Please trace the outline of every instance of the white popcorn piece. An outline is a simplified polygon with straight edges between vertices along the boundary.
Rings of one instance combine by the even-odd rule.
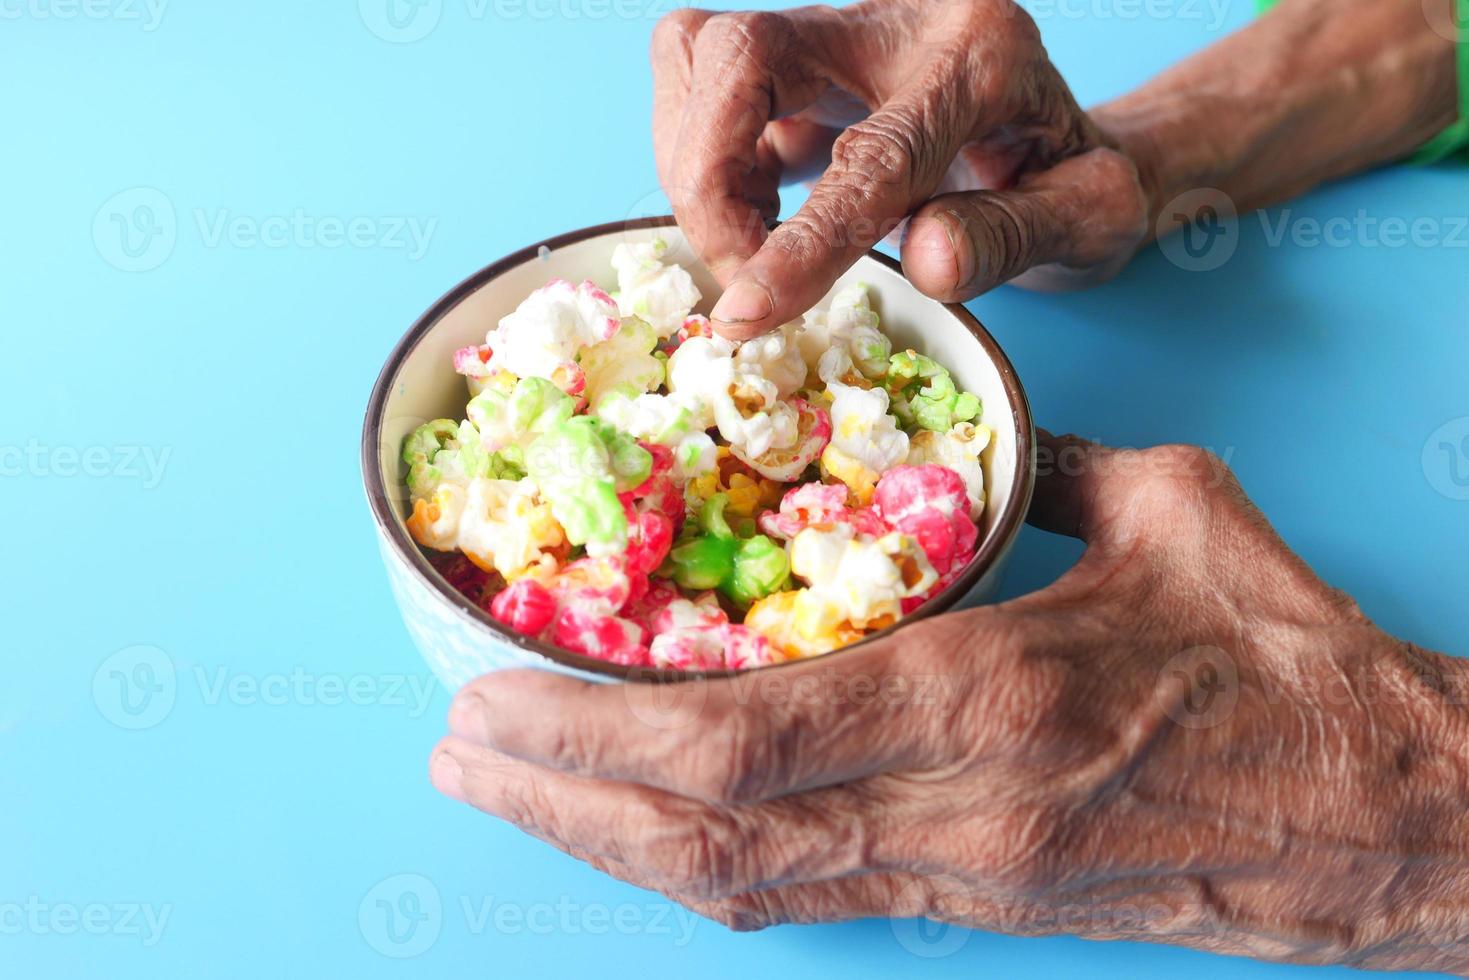
[[[802,600],[808,606],[829,610],[838,622],[845,621],[859,629],[900,618],[902,599],[923,594],[939,579],[916,540],[896,532],[876,537],[859,533],[848,523],[802,529],[790,543],[791,572],[808,583],[809,599]]]
[[[703,407],[684,394],[663,395],[654,393],[641,394],[635,397],[615,393],[599,401],[595,411],[596,415],[634,438],[667,446],[673,451],[674,463],[673,475],[677,480],[684,481],[712,470],[716,462],[716,447],[714,441],[698,423]]]
[[[832,399],[831,409],[832,431],[830,446],[878,475],[908,458],[910,437],[898,427],[896,419],[889,413],[889,395],[881,387],[866,388],[841,380],[851,376],[854,366],[845,348],[837,347],[826,352],[819,360],[818,371]]]
[[[762,455],[771,448],[787,448],[795,444],[798,434],[798,418],[794,407],[781,400],[778,385],[755,370],[753,364],[739,367],[735,364],[735,344],[720,337],[692,337],[678,347],[670,359],[668,367],[668,384],[671,391],[700,406],[698,424],[704,427],[717,426],[720,434],[730,445],[753,457]]]
[[[808,366],[801,352],[799,338],[802,326],[792,321],[762,336],[742,342],[735,351],[734,358],[737,370],[760,375],[775,384],[779,397],[787,398],[804,385],[808,372]]]
[[[668,246],[662,238],[655,238],[650,242],[634,244],[620,243],[614,250],[611,261],[617,275],[618,287],[616,297],[622,316],[637,316],[651,324],[661,340],[674,334],[701,298],[701,294],[688,272],[676,263],[667,264],[662,261]]]
[[[891,341],[880,331],[878,314],[870,308],[866,284],[857,283],[839,290],[826,308],[815,308],[805,314],[802,329],[798,337],[801,353],[809,368],[815,371],[824,353],[832,349],[843,349],[863,376],[875,380],[886,373],[892,349]]]
[[[572,363],[582,348],[610,339],[620,328],[621,315],[616,304],[607,293],[588,280],[574,286],[566,280],[558,279],[535,291],[513,312],[505,316],[485,338],[492,351],[488,370],[505,370],[518,377],[536,377],[555,380],[558,369]]]

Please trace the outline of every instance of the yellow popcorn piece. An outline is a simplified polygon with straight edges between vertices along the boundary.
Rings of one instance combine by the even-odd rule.
[[[824,478],[837,480],[845,484],[851,492],[859,505],[865,506],[871,503],[880,474],[832,444],[828,444],[820,457],[820,467]]]
[[[486,572],[497,572],[508,581],[547,567],[554,571],[558,559],[554,552],[565,544],[565,537],[548,504],[539,499],[533,482],[474,478],[465,488],[456,484],[442,484],[431,498],[415,500],[413,513],[406,523],[410,533],[419,544],[441,551],[461,550],[472,562]]]
[[[840,614],[834,605],[805,589],[773,593],[754,603],[746,614],[743,625],[764,635],[789,657],[809,657],[826,653],[861,639],[863,631],[840,619]]]

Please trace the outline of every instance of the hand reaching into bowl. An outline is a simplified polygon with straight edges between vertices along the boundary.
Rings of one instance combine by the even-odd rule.
[[[736,928],[877,916],[925,916],[992,930],[1154,940],[1278,960],[1461,971],[1469,967],[1469,723],[1463,707],[1469,679],[1464,664],[1384,635],[1286,548],[1216,457],[1184,446],[1121,452],[1072,439],[1045,440],[1032,522],[1088,542],[1082,561],[1051,587],[1018,600],[917,622],[884,641],[829,658],[715,681],[602,686],[537,671],[488,675],[460,692],[430,770],[439,790],[504,819],[619,878],[655,890]]]
[[[780,12],[677,11],[660,22],[653,38],[654,141],[660,177],[680,224],[725,290],[713,313],[716,329],[736,340],[763,334],[811,307],[858,256],[908,220],[901,247],[905,273],[922,291],[947,302],[967,299],[1006,281],[1047,289],[1089,284],[1113,275],[1150,239],[1209,213],[1222,218],[1303,192],[1319,182],[1404,156],[1453,122],[1457,113],[1453,34],[1442,24],[1452,0],[1293,0],[1122,98],[1084,113],[1046,54],[1034,22],[1013,0],[868,0],[841,9],[806,7]],[[818,177],[808,199],[792,218],[767,234],[781,183]]]
[[[964,299],[1036,266],[1058,265],[1106,274],[1122,264],[1145,236],[1145,204],[1134,163],[1108,146],[1047,57],[1033,21],[1011,0],[932,4],[911,0],[875,0],[848,8],[806,7],[778,13],[675,12],[659,24],[651,48],[655,79],[654,137],[660,175],[681,225],[726,290],[712,314],[729,337],[757,336],[815,304],[848,266],[918,208],[903,246],[904,271],[923,291],[944,299]],[[801,211],[766,237],[764,219],[776,216],[780,181],[821,175]],[[972,191],[990,189],[930,198],[943,189]]]

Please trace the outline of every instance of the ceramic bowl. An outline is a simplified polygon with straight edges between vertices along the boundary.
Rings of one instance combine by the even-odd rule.
[[[391,589],[411,637],[434,672],[451,692],[476,676],[507,666],[528,666],[564,672],[592,680],[646,680],[693,676],[689,673],[630,668],[582,656],[508,630],[449,585],[421,554],[404,526],[410,508],[399,451],[404,437],[422,422],[439,417],[462,418],[468,395],[464,380],[452,370],[455,349],[484,342],[485,333],[535,289],[554,277],[611,284],[610,257],[618,243],[664,238],[671,258],[689,269],[704,297],[697,311],[707,313],[720,292],[710,273],[696,260],[671,216],[587,227],[523,249],[478,271],[438,300],[410,328],[390,354],[372,390],[365,418],[361,451],[365,487]],[[1027,400],[1012,365],[987,331],[968,310],[924,297],[904,278],[895,260],[873,251],[859,260],[837,285],[864,281],[896,350],[911,346],[949,367],[959,385],[983,399],[983,421],[994,434],[983,455],[987,498],[976,555],[951,585],[901,621],[827,657],[839,657],[920,618],[992,598],[1022,523],[1034,487],[1034,434]],[[785,664],[757,669],[778,670]]]

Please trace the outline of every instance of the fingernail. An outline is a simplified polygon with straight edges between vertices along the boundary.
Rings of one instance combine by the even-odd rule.
[[[431,782],[438,791],[451,798],[461,802],[466,801],[463,789],[463,769],[460,763],[445,750],[441,750],[432,759],[430,769]]]
[[[727,323],[739,323],[763,320],[770,316],[773,310],[773,300],[768,290],[760,283],[750,280],[738,280],[730,285],[716,304],[710,318]]]
[[[452,700],[448,718],[448,726],[452,734],[479,744],[489,744],[488,712],[486,702],[478,692],[461,692]]]

